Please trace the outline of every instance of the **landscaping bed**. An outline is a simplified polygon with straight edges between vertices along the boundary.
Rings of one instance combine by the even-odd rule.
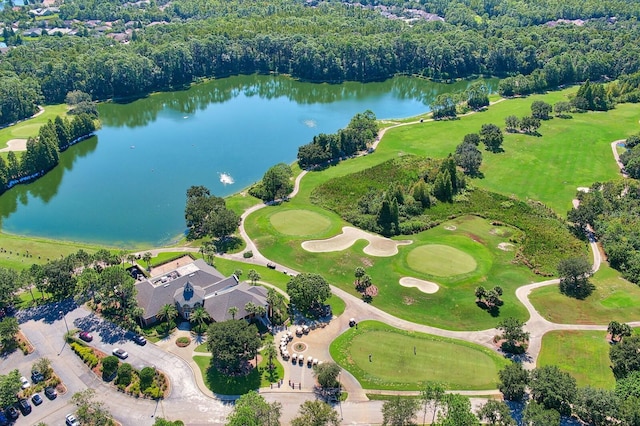
[[[119,390],[131,396],[158,399],[166,397],[170,390],[169,381],[165,374],[151,367],[146,367],[141,370],[136,370],[127,363],[123,363],[113,356],[109,356],[103,352],[97,349],[86,345],[74,339],[70,339],[70,347],[96,375],[100,376],[107,382],[109,382]],[[115,366],[117,366],[111,374],[105,374],[105,364],[107,360],[112,364],[115,358]]]

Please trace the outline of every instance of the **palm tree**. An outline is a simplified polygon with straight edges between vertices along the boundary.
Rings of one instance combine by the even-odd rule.
[[[127,262],[129,262],[132,266],[135,265],[136,258],[135,255],[130,253],[130,254],[127,255]]]
[[[478,301],[482,302],[482,301],[487,294],[486,289],[482,286],[478,286],[475,290],[475,295]]]
[[[205,310],[203,306],[197,306],[191,313],[189,320],[191,322],[201,325],[211,318],[207,311]]]
[[[232,316],[232,319],[235,319],[235,315],[237,314],[239,310],[236,306],[233,306],[228,309],[228,313]]]
[[[143,255],[143,259],[145,262],[147,266],[147,270],[150,270],[150,262],[152,258],[152,256],[151,252],[145,252]]]
[[[261,278],[260,274],[255,270],[254,269],[250,269],[248,273],[248,277],[251,281],[252,285],[256,285],[256,281],[260,280]]]
[[[360,282],[360,278],[361,278],[365,275],[365,271],[364,268],[360,267],[357,267],[354,272],[354,273],[356,280],[356,286],[359,286]]]
[[[267,357],[268,361],[268,367],[271,371],[274,367],[272,360],[277,356],[277,350],[273,342],[269,342],[265,347],[262,352],[263,356]]]
[[[171,321],[178,316],[178,312],[174,304],[164,304],[161,308],[158,314],[158,319],[167,319],[167,335],[169,334],[171,327]]]
[[[270,320],[274,323],[274,312],[282,310],[283,312],[286,307],[285,304],[285,297],[279,292],[272,288],[268,288],[267,299],[267,303],[269,304],[270,312]]]
[[[235,269],[234,274],[239,280],[240,278],[243,274],[243,270],[241,269]]]

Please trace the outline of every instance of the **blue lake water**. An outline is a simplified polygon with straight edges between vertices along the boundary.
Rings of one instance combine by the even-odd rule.
[[[380,118],[394,118],[411,116],[428,111],[428,104],[440,93],[464,90],[470,82],[465,81],[447,85],[414,78],[398,77],[383,82],[369,83],[318,84],[302,83],[285,77],[252,75],[231,77],[197,85],[185,91],[161,93],[128,103],[105,103],[99,107],[102,125],[96,136],[73,147],[61,155],[61,165],[33,184],[16,186],[0,198],[1,227],[3,231],[16,234],[128,247],[142,244],[159,245],[175,241],[185,231],[184,210],[187,189],[193,185],[205,185],[216,195],[225,196],[239,191],[260,179],[269,167],[279,162],[294,162],[298,146],[308,143],[317,133],[332,133],[345,126],[354,114],[370,109]],[[223,184],[220,179],[223,172],[234,180],[234,184]],[[498,80],[488,80],[493,89]]]

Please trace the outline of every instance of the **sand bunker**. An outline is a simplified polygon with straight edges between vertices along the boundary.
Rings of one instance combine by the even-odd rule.
[[[510,243],[504,242],[498,244],[498,248],[501,250],[506,251],[513,251],[514,247],[514,245]]]
[[[454,231],[458,228],[456,226],[452,225],[451,225],[444,226],[444,229],[450,231]]]
[[[352,227],[342,227],[342,233],[331,238],[323,240],[316,240],[306,241],[301,244],[303,249],[310,252],[325,252],[342,251],[352,246],[358,239],[366,239],[369,243],[363,250],[365,254],[378,257],[388,257],[398,254],[398,246],[411,244],[412,240],[397,241],[366,232],[362,230]]]
[[[12,139],[7,142],[7,147],[0,149],[0,152],[19,151],[26,151],[26,147],[27,139]]]
[[[425,293],[432,294],[438,292],[439,286],[435,283],[411,277],[402,277],[399,281],[400,285],[407,287],[414,287],[421,291]]]

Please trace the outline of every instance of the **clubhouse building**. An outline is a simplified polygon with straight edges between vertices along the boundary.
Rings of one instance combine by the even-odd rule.
[[[187,321],[195,308],[202,306],[214,321],[219,322],[234,318],[228,310],[233,307],[237,308],[236,319],[250,319],[252,315],[244,307],[250,302],[258,306],[263,306],[268,312],[267,291],[263,286],[252,286],[245,282],[240,282],[237,276],[224,277],[221,273],[201,259],[192,262],[160,275],[136,283],[138,305],[143,309],[142,320],[145,325],[150,325],[158,322],[158,315],[165,304],[173,304],[182,318]],[[268,318],[264,316],[256,319],[268,325]]]

